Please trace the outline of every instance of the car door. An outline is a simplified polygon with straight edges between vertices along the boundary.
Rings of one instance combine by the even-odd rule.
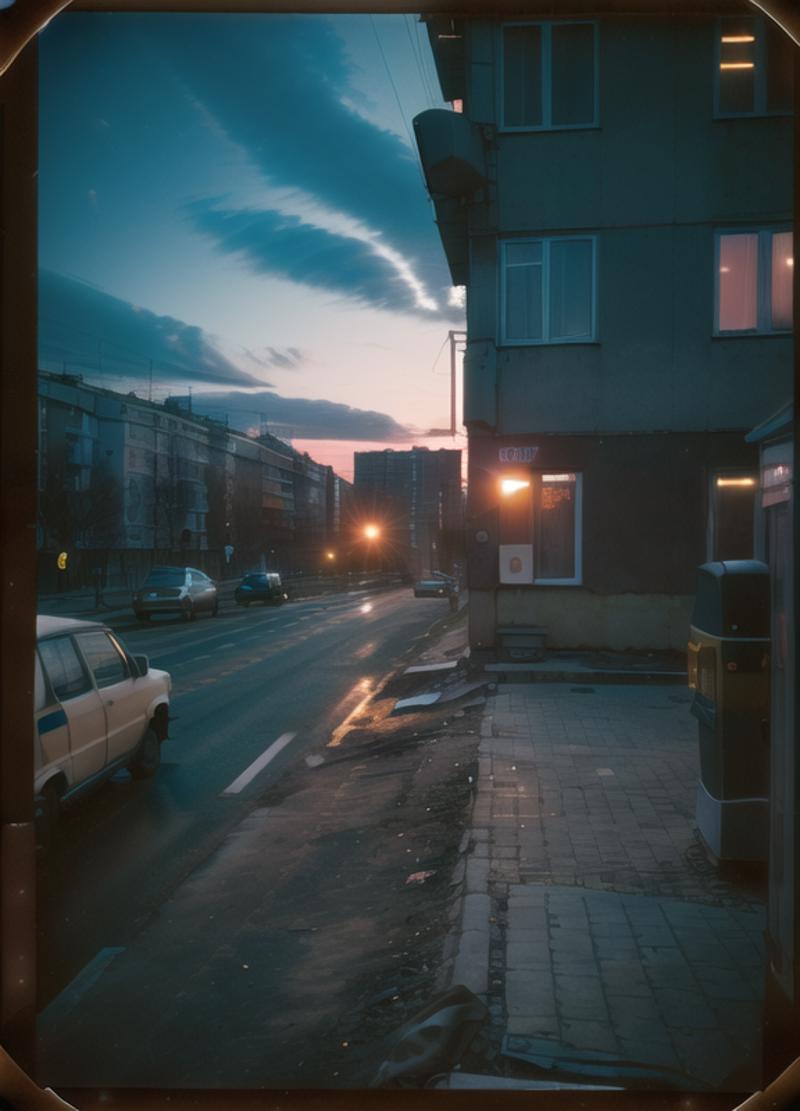
[[[194,603],[196,608],[200,610],[209,610],[213,608],[214,598],[214,591],[212,582],[205,574],[196,570],[190,571],[191,581],[191,590]]]
[[[69,735],[71,786],[76,786],[103,768],[106,763],[107,747],[106,718],[103,704],[83,659],[69,634],[45,639],[39,642],[38,649],[40,659],[51,688],[67,718]]]
[[[37,793],[44,784],[56,774],[63,773],[68,783],[72,781],[72,769],[70,763],[69,730],[67,715],[47,683],[39,655],[35,652],[34,703],[37,743],[35,753],[34,789]]]
[[[76,641],[92,675],[105,711],[108,740],[107,761],[111,762],[134,750],[144,734],[147,723],[147,690],[143,684],[137,686],[124,652],[114,638],[105,629],[76,634]]]

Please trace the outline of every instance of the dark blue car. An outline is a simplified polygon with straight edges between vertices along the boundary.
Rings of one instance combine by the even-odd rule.
[[[236,588],[234,597],[237,604],[247,606],[254,602],[260,602],[264,604],[282,604],[288,597],[284,590],[279,573],[259,572],[247,574]]]

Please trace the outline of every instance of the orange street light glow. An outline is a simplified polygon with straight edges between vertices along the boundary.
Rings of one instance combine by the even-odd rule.
[[[720,70],[739,70],[754,69],[754,62],[736,62],[734,63],[720,63]]]
[[[739,478],[728,477],[730,478],[718,477],[715,484],[719,487],[750,487],[755,486],[756,482],[754,478],[749,478],[745,477]]]
[[[526,480],[510,478],[503,478],[500,484],[501,492],[503,496],[508,496],[520,490],[530,487],[530,481]]]
[[[326,553],[326,557],[329,561],[333,561],[336,557],[334,552],[332,551],[327,551]]]
[[[364,527],[364,536],[370,540],[378,538],[380,534],[380,530],[378,526],[374,524],[369,524]]]
[[[722,43],[751,43],[755,41],[755,36],[749,35],[740,35],[736,36],[733,35],[729,36],[722,36],[721,39]]]

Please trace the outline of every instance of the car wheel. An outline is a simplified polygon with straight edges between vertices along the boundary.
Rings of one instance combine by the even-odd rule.
[[[135,779],[148,779],[153,777],[158,770],[161,760],[161,745],[154,727],[150,724],[142,740],[136,757],[128,768]]]
[[[193,603],[188,599],[183,603],[181,612],[184,620],[189,621],[193,621],[195,617],[195,613]]]
[[[55,841],[60,823],[61,815],[61,793],[58,785],[54,780],[45,785],[40,796],[36,801],[36,843],[39,850],[46,852],[51,849]]]

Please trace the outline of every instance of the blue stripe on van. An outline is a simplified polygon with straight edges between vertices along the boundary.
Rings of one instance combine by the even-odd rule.
[[[42,717],[38,723],[38,731],[40,736],[61,726],[67,724],[67,717],[62,708],[58,709]]]

